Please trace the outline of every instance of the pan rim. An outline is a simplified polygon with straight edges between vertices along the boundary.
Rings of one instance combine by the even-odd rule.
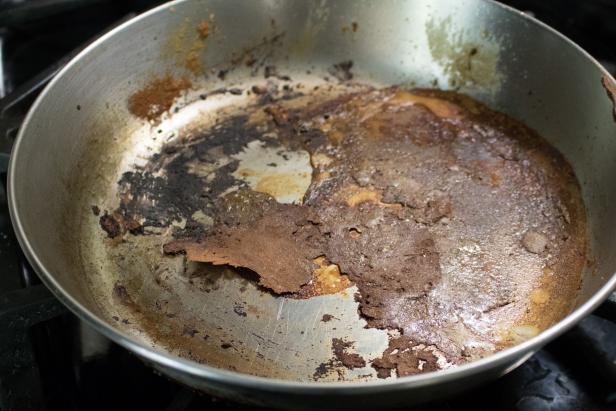
[[[514,369],[525,361],[544,345],[568,330],[602,303],[616,287],[616,273],[587,301],[564,318],[525,342],[508,348],[479,360],[448,369],[429,373],[391,379],[348,382],[304,382],[256,376],[213,367],[157,350],[133,339],[126,333],[115,328],[74,299],[56,280],[50,271],[45,268],[31,245],[23,226],[15,194],[16,167],[22,142],[26,137],[28,126],[47,94],[79,60],[110,38],[135,22],[166,11],[179,4],[191,0],[175,0],[154,8],[124,23],[101,36],[73,58],[50,82],[40,94],[29,110],[15,140],[9,161],[7,194],[10,215],[16,237],[26,257],[47,288],[79,318],[109,339],[147,360],[172,370],[217,383],[260,390],[312,394],[316,395],[326,392],[339,394],[402,389],[448,382],[490,370],[500,365],[511,364],[503,373]],[[548,25],[518,10],[493,0],[480,0],[497,7],[552,34],[586,58],[604,75],[613,81],[613,77],[602,67],[600,63],[574,42]]]

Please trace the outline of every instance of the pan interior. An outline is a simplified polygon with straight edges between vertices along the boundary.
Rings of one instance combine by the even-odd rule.
[[[601,71],[580,53],[557,36],[487,2],[469,1],[451,3],[411,1],[392,2],[377,12],[371,2],[338,1],[313,3],[300,1],[242,3],[242,7],[226,7],[224,2],[182,2],[154,13],[104,40],[65,72],[47,92],[24,130],[14,164],[13,200],[33,252],[61,289],[110,324],[149,346],[211,365],[244,373],[302,381],[312,380],[318,366],[331,360],[332,337],[355,342],[353,349],[368,361],[379,356],[388,344],[388,332],[369,328],[358,314],[353,287],[341,293],[300,300],[275,296],[255,285],[255,279],[233,270],[186,263],[182,257],[163,257],[161,247],[172,231],[163,229],[155,236],[130,237],[126,243],[111,244],[91,206],[103,213],[118,207],[118,183],[124,172],[146,165],[165,143],[196,135],[219,119],[242,112],[256,97],[214,92],[222,87],[250,90],[257,82],[253,71],[271,65],[308,88],[324,84],[334,65],[352,60],[356,82],[378,86],[397,84],[458,89],[527,123],[550,141],[572,165],[582,187],[589,223],[589,238],[595,260],[589,265],[579,297],[570,301],[576,307],[584,303],[610,279],[616,265],[616,239],[609,224],[616,202],[616,192],[611,181],[616,169],[613,157],[616,127],[611,117],[611,105],[600,83]],[[153,78],[162,78],[170,72],[177,79],[194,79],[192,88],[171,107],[171,114],[156,125],[141,121],[127,111],[128,98]],[[306,182],[302,176],[309,170],[304,152],[276,153],[256,143],[242,160],[291,158],[286,170],[297,177],[286,199],[295,199]],[[376,378],[370,366],[325,374],[319,381],[344,379],[352,381]],[[206,36],[195,28],[205,21],[217,28]],[[522,338],[533,336],[537,330],[520,329]],[[545,50],[560,50],[560,54],[545,58]],[[326,313],[336,316],[336,321],[321,321]],[[229,65],[239,65],[239,70],[225,74]],[[545,72],[553,73],[551,81],[545,81]],[[566,310],[558,313],[556,320],[566,316]],[[343,91],[335,87],[328,91],[334,94]],[[180,219],[171,225],[186,224]]]
[[[370,362],[382,356],[390,340],[400,333],[369,326],[359,313],[355,286],[332,294],[303,299],[277,295],[256,284],[255,273],[190,261],[184,256],[163,256],[162,248],[180,232],[180,237],[212,227],[212,202],[243,187],[273,196],[278,202],[300,204],[312,180],[321,178],[312,169],[327,156],[310,155],[303,148],[280,144],[276,126],[286,121],[286,110],[302,110],[350,93],[369,93],[371,88],[364,83],[329,81],[317,76],[294,72],[279,78],[254,79],[236,84],[233,89],[198,91],[199,98],[186,104],[157,124],[149,123],[129,136],[128,149],[101,194],[87,200],[95,212],[82,214],[81,254],[93,257],[84,260],[90,288],[108,320],[135,336],[181,357],[247,374],[305,381],[369,380],[378,377]],[[479,202],[464,173],[453,167],[447,183],[432,180],[436,187],[446,186],[463,212],[452,221],[445,217],[423,222],[437,235],[443,276],[433,291],[439,303],[422,315],[440,318],[434,325],[425,318],[426,327],[436,327],[437,322],[448,322],[446,338],[464,347],[465,362],[532,337],[566,313],[579,283],[579,270],[566,277],[546,271],[549,258],[523,250],[519,237],[534,224],[543,224],[524,206]],[[335,341],[347,341],[351,354],[360,354],[364,365],[348,367],[333,352]],[[428,167],[442,155],[432,148],[417,149],[422,160],[413,160]],[[454,365],[436,346],[427,346],[440,369]],[[439,312],[439,305],[451,305],[458,320],[449,320]],[[483,183],[475,186],[486,195],[497,186]],[[459,217],[475,229],[462,228],[454,235]],[[478,216],[476,208],[490,208],[492,216]],[[139,220],[136,229],[127,222],[132,212]],[[122,198],[122,217],[112,216]],[[117,233],[116,221],[122,221],[124,235]],[[492,337],[486,340],[475,335],[488,332]],[[366,115],[371,114],[370,101],[365,102]],[[421,165],[413,175],[421,180]],[[392,170],[377,169],[373,172],[386,173]],[[492,229],[482,234],[482,225]],[[272,247],[265,239],[261,247]]]
[[[184,256],[172,257],[162,255],[162,245],[171,240],[174,228],[185,228],[187,216],[165,216],[158,209],[154,215],[162,221],[161,228],[150,227],[146,236],[126,234],[123,241],[109,239],[99,224],[100,217],[91,212],[81,214],[81,254],[91,256],[84,260],[89,287],[107,319],[135,337],[177,355],[210,365],[255,375],[295,380],[313,381],[316,370],[332,359],[331,341],[336,338],[354,342],[354,349],[368,361],[380,356],[388,345],[388,331],[366,328],[366,321],[359,316],[354,286],[336,294],[300,299],[278,296],[257,285],[254,275],[227,267],[188,262]],[[161,148],[170,143],[193,140],[224,118],[248,112],[248,107],[258,104],[259,95],[212,94],[204,100],[198,98],[154,127],[149,124],[129,136],[128,149],[103,190],[81,203],[99,207],[101,214],[118,208],[118,183],[123,173],[146,165],[152,153],[161,153]],[[181,164],[200,178],[211,178],[213,169],[223,176],[226,164],[235,161],[261,174],[256,177],[262,181],[279,180],[273,190],[281,202],[296,202],[301,199],[311,179],[312,169],[307,152],[268,148],[267,132],[239,144],[230,139],[216,148],[211,162],[191,161]],[[311,99],[323,99],[363,87],[337,85],[315,76],[292,72],[293,84],[310,90],[319,85],[323,90],[311,94]],[[319,377],[320,381],[376,379],[376,371],[369,366],[350,370],[336,366]],[[200,192],[190,193],[189,182],[179,181],[176,190],[189,201],[191,196],[199,196]],[[266,82],[251,78],[233,86],[248,91],[256,84],[262,86]],[[197,211],[191,218],[207,225],[209,217]],[[268,81],[280,88],[291,82]],[[144,195],[151,194],[151,186],[141,188]],[[301,105],[303,98],[297,98],[291,104]],[[225,181],[213,181],[214,189]],[[237,187],[223,186],[223,190],[231,191]],[[335,318],[330,321],[322,321],[329,314]],[[200,90],[194,94],[199,95],[212,90]],[[133,187],[133,195],[138,195],[139,188]],[[224,154],[228,149],[235,153],[231,156]],[[271,163],[278,164],[272,172]],[[250,185],[250,177],[243,177]]]

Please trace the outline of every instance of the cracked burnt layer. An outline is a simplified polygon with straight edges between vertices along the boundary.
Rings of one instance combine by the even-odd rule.
[[[189,141],[175,140],[163,146],[161,153],[154,155],[144,168],[125,172],[118,183],[120,202],[119,207],[114,211],[115,221],[110,221],[107,215],[101,216],[101,224],[111,238],[119,236],[128,231],[121,228],[123,220],[140,222],[143,232],[147,233],[157,228],[163,228],[186,220],[185,229],[178,231],[179,235],[192,236],[202,233],[205,228],[195,218],[195,213],[200,212],[204,215],[216,214],[212,206],[220,194],[233,187],[240,187],[245,184],[231,174],[237,169],[238,162],[229,156],[240,152],[248,142],[261,138],[261,133],[253,126],[247,126],[247,116],[235,116],[221,122],[212,128],[197,135]]]
[[[315,273],[324,267],[358,287],[359,311],[369,326],[397,331],[401,336],[391,338],[389,348],[371,364],[383,378],[393,370],[399,376],[440,369],[479,358],[535,334],[565,314],[577,288],[585,258],[584,211],[575,177],[562,157],[529,128],[460,94],[430,90],[405,90],[396,87],[344,95],[326,102],[289,110],[280,100],[266,110],[267,118],[257,127],[237,116],[195,140],[174,145],[177,151],[165,150],[141,173],[163,169],[166,200],[157,203],[148,222],[162,225],[200,211],[212,217],[212,224],[197,231],[184,230],[163,248],[167,254],[185,253],[190,260],[248,268],[257,273],[260,284],[278,294],[299,294],[316,281]],[[281,204],[267,193],[259,193],[239,180],[223,180],[238,168],[231,157],[255,139],[280,148],[308,151],[313,170],[312,179],[301,204]],[[194,193],[209,192],[207,173],[194,172],[216,162],[219,167],[211,181],[225,181],[201,200]],[[150,214],[128,194],[124,209],[144,217]],[[206,159],[195,155],[194,144],[213,157]],[[140,185],[146,197],[157,191]],[[529,242],[529,238],[541,238],[541,247]],[[242,189],[224,195],[232,185]],[[185,190],[176,199],[173,190]],[[194,187],[184,181],[200,181]]]

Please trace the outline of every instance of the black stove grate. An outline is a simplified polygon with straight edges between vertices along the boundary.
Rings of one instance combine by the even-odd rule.
[[[158,374],[129,352],[99,336],[65,309],[40,282],[25,259],[14,236],[9,218],[5,190],[0,190],[0,411],[27,410],[129,410],[140,409],[176,411],[185,410],[243,410],[247,408],[198,393]],[[603,411],[616,410],[616,303],[604,306],[573,329],[550,344],[517,369],[500,379],[451,399],[418,407],[416,411],[497,410],[576,410]],[[161,1],[133,0],[118,2],[107,0],[0,0],[0,93],[11,92],[0,103],[0,152],[8,152],[23,117],[40,89],[72,55],[72,51],[114,23],[151,7]],[[610,46],[616,43],[616,3],[610,0],[580,2],[573,0],[535,2],[522,0],[506,2],[520,9],[529,11],[574,39],[612,69],[616,68],[616,59]],[[8,156],[0,154],[0,175],[5,189]]]

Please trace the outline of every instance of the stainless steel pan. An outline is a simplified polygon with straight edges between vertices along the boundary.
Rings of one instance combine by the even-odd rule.
[[[319,406],[362,408],[408,405],[465,388],[510,371],[599,305],[616,286],[616,236],[614,232],[616,188],[611,179],[616,173],[616,127],[612,104],[602,83],[615,81],[583,50],[543,24],[498,3],[479,0],[322,1],[278,0],[180,0],[161,6],[111,31],[80,53],[54,79],[36,101],[21,129],[10,159],[9,188],[11,215],[22,247],[37,273],[61,301],[97,330],[138,355],[160,371],[197,389],[242,401],[271,406],[310,409]],[[358,323],[354,299],[328,296],[302,301],[263,295],[250,283],[224,270],[208,274],[214,284],[207,298],[189,282],[181,267],[163,258],[157,245],[144,241],[127,257],[114,254],[90,209],[92,205],[112,209],[117,201],[117,180],[125,169],[159,147],[162,140],[180,137],[191,123],[209,121],[218,106],[243,104],[229,95],[199,103],[199,95],[223,87],[254,85],[253,68],[236,64],[247,53],[298,80],[312,81],[325,75],[333,64],[352,59],[356,81],[378,84],[406,84],[457,88],[534,127],[567,157],[580,181],[587,210],[592,259],[572,311],[553,326],[526,341],[484,359],[444,371],[396,379],[355,381],[352,374],[347,382],[310,382],[315,365],[331,356],[326,339],[339,334],[357,341],[366,356],[383,350],[387,336]],[[175,103],[176,110],[155,127],[129,114],[126,101],[151,78],[168,74],[191,77],[196,87]],[[316,324],[326,308],[335,308],[340,321],[339,331]],[[260,315],[244,317],[229,313],[240,299],[254,304]],[[145,314],[163,297],[171,313],[164,322]],[[113,286],[120,277],[140,292],[127,304],[125,296]],[[195,28],[203,20],[215,27],[204,42]],[[211,341],[225,339],[240,341],[243,348],[229,350]],[[470,49],[480,49],[482,58],[472,64],[463,55]],[[208,329],[213,336],[206,340],[193,332]],[[204,69],[197,77],[190,71],[192,63]],[[215,74],[231,68],[224,80]],[[241,287],[248,288],[247,295],[238,295]]]

